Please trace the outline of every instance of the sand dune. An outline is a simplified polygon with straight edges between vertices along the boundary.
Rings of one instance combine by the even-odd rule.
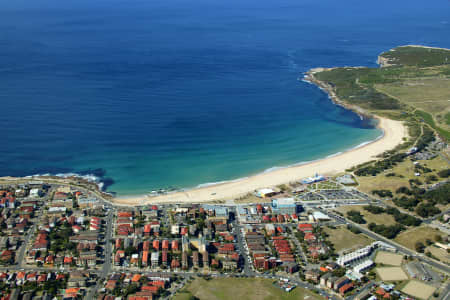
[[[353,166],[366,162],[375,158],[375,156],[393,148],[402,142],[404,137],[407,137],[407,129],[401,122],[379,117],[379,127],[384,131],[384,135],[379,139],[361,147],[347,151],[341,154],[301,165],[277,169],[269,172],[262,173],[238,180],[169,194],[156,196],[138,196],[114,198],[113,202],[117,204],[130,205],[139,205],[151,203],[163,203],[202,202],[216,200],[223,200],[232,199],[244,195],[257,189],[274,186],[299,180],[313,175],[317,173],[324,175],[332,175],[343,171]]]

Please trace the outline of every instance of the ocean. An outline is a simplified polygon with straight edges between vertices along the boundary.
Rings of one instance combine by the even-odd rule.
[[[144,194],[159,188],[189,188],[209,183],[236,179],[277,167],[313,160],[337,153],[377,138],[381,133],[371,122],[332,103],[326,94],[315,86],[300,80],[311,67],[352,66],[376,66],[377,54],[402,44],[422,44],[430,46],[450,47],[450,3],[446,0],[424,1],[344,1],[280,0],[276,1],[152,0],[86,0],[68,1],[46,0],[37,1],[17,0],[0,2],[0,133],[2,140],[0,150],[0,176],[24,176],[36,174],[92,174],[104,181],[106,189],[121,196]]]

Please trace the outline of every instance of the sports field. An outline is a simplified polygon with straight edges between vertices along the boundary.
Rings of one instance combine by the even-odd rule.
[[[450,254],[445,250],[436,246],[433,245],[429,246],[425,249],[425,253],[429,251],[430,253],[441,261],[445,263],[450,264]]]
[[[427,299],[432,296],[433,292],[437,289],[435,287],[431,286],[419,281],[415,280],[411,280],[401,291],[406,294],[410,295],[417,298],[423,299]]]
[[[402,262],[403,258],[403,256],[399,254],[392,253],[383,251],[379,251],[376,256],[375,261],[376,263],[380,263],[388,265],[396,266],[400,266]]]
[[[406,280],[409,278],[408,277],[401,267],[378,267],[380,268],[376,268],[376,271],[380,277],[382,281],[399,281]]]
[[[203,300],[219,300],[232,299],[267,300],[271,299],[278,300],[292,300],[296,299],[315,300],[324,300],[323,298],[304,289],[297,287],[289,293],[273,285],[273,281],[268,279],[258,278],[221,278],[208,280],[197,278],[175,295],[174,300],[179,300],[190,299],[191,295]]]

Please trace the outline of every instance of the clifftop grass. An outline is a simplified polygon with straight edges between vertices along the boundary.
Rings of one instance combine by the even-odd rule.
[[[356,105],[372,113],[396,119],[414,118],[418,121],[423,120],[441,136],[448,141],[450,137],[448,121],[450,110],[450,50],[411,46],[402,46],[381,54],[379,59],[385,66],[380,68],[357,67],[353,68],[347,67],[328,69],[314,74],[315,78],[331,86],[340,100],[351,105]]]
[[[380,57],[387,59],[389,62],[391,64],[403,66],[426,67],[447,65],[450,64],[450,52],[448,49],[432,48],[413,46],[401,46],[388,51],[381,54]]]

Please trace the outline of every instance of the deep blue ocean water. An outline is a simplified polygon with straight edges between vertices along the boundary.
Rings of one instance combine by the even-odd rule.
[[[0,150],[0,175],[19,176],[48,173],[94,173],[108,179],[109,189],[121,195],[146,193],[154,189],[172,186],[179,188],[242,177],[271,168],[324,157],[376,138],[381,133],[352,113],[332,104],[325,93],[314,86],[298,80],[310,67],[357,65],[376,66],[376,57],[381,52],[401,44],[423,44],[431,46],[450,47],[450,4],[449,0],[423,1],[383,1],[279,0],[275,1],[159,0],[80,0],[74,1],[38,0],[0,1],[0,134],[2,138]]]

